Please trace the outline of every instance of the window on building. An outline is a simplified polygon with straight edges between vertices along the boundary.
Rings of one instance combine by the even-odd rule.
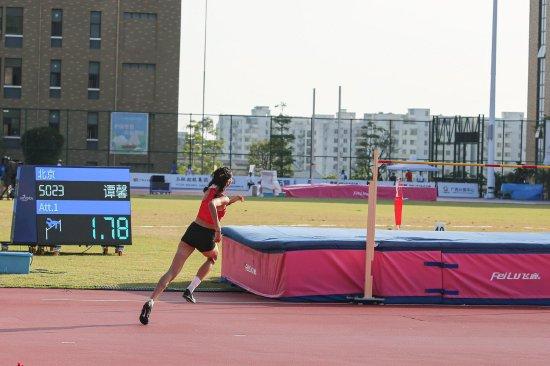
[[[403,135],[408,135],[408,130],[404,130],[403,133]]]
[[[23,8],[19,7],[6,7],[6,26],[5,43],[5,47],[10,48],[21,48],[23,43]]]
[[[49,127],[56,129],[58,131],[59,131],[60,125],[60,111],[58,110],[50,110],[49,113],[49,119],[48,124],[49,122]]]
[[[131,19],[154,20],[158,19],[157,18],[157,14],[153,13],[132,12],[131,12],[124,12],[124,19],[128,20]]]
[[[89,62],[89,67],[88,90],[88,99],[99,99],[100,89],[100,62]]]
[[[412,145],[414,145],[414,140],[409,140],[409,144]]]
[[[61,60],[51,60],[50,67],[50,85],[49,92],[50,98],[60,98],[61,94]]]
[[[333,147],[333,152],[337,153],[338,152],[338,148],[336,146],[334,149]]]
[[[91,11],[90,14],[90,49],[101,49],[101,11]]]
[[[156,65],[155,64],[137,63],[123,63],[123,69],[129,70],[130,69],[137,69],[150,70],[154,71],[156,67]],[[254,124],[254,122],[250,123],[253,124]]]
[[[416,154],[416,150],[412,149],[410,150],[410,154]]]
[[[335,157],[333,158],[333,162],[337,162],[338,159]]]
[[[334,141],[334,143],[338,143],[338,138],[335,138]]]
[[[402,140],[402,144],[405,145],[406,145],[407,141],[408,140],[403,139],[405,140]]]
[[[62,26],[63,10],[59,9],[52,9],[51,16],[51,47],[62,47]]]
[[[21,111],[18,109],[3,109],[3,137],[20,137],[20,131]]]
[[[428,141],[426,139],[424,142],[424,146],[427,146],[428,145]]]
[[[410,133],[411,131],[410,135],[416,136],[418,131],[417,129],[411,129]]]
[[[8,58],[5,59],[4,80],[4,98],[13,99],[21,99],[22,79],[22,74],[21,59]]]
[[[90,141],[97,141],[98,139],[98,113],[96,112],[88,112],[87,117],[87,140]]]

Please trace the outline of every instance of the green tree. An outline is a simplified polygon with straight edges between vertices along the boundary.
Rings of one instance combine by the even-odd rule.
[[[519,168],[515,168],[513,171],[507,174],[503,177],[503,181],[507,183],[527,183],[536,176],[536,170],[532,169]],[[521,160],[515,163],[521,166]]]
[[[251,144],[248,157],[248,161],[249,165],[255,165],[256,170],[260,171],[265,170],[269,168],[270,154],[270,144],[268,140],[263,140]]]
[[[293,174],[293,166],[294,160],[292,155],[293,153],[292,143],[296,137],[293,134],[289,133],[289,125],[291,121],[290,117],[281,115],[272,118],[270,144],[271,168],[277,171],[277,175],[280,177],[291,177]]]
[[[380,150],[380,158],[383,159],[387,156],[388,151],[391,144],[390,134],[387,129],[376,125],[373,121],[369,121],[366,125],[362,127],[360,135],[358,139],[357,158],[356,165],[351,175],[352,179],[365,179],[370,180],[372,177],[372,173],[370,168],[372,164],[372,160],[374,149],[377,148]]]
[[[21,142],[25,163],[37,165],[44,164],[55,164],[61,156],[62,150],[64,143],[64,137],[55,129],[48,126],[44,127],[39,127],[27,130],[21,137]]]
[[[211,174],[214,170],[222,165],[220,158],[222,154],[223,140],[218,138],[213,122],[210,118],[205,118],[204,124],[199,121],[191,121],[188,127],[188,133],[186,141],[183,148],[184,170],[190,165],[194,174]]]

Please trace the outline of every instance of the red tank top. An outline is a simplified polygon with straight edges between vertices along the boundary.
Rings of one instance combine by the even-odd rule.
[[[197,217],[204,222],[210,224],[214,225],[215,224],[213,220],[209,209],[209,205],[212,200],[216,197],[217,188],[212,188],[212,187],[207,190],[207,194],[203,199],[201,203]],[[217,207],[217,212],[218,220],[220,220],[224,217],[226,209],[225,205]],[[224,197],[223,193],[221,196]]]

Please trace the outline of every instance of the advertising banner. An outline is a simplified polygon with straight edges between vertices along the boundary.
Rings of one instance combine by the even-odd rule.
[[[148,113],[111,112],[111,119],[110,142],[110,154],[120,154],[143,155],[147,155],[148,151],[149,126]]]
[[[468,198],[479,198],[479,188],[478,184],[474,183],[468,183],[446,182],[437,182],[438,194],[439,197],[445,197]]]

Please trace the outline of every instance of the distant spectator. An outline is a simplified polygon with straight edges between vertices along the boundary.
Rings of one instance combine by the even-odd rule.
[[[3,183],[3,190],[0,195],[0,199],[3,199],[4,194],[6,193],[6,199],[13,198],[12,192],[15,186],[17,171],[18,164],[14,161],[12,161],[8,156],[3,159],[4,170],[5,168]]]
[[[426,182],[426,178],[423,176],[422,172],[420,172],[416,179],[417,182]]]
[[[412,182],[413,175],[411,171],[407,171],[405,175],[406,181],[408,182]]]
[[[247,184],[249,191],[251,187],[255,185],[253,173],[251,172],[249,172]]]
[[[191,164],[188,165],[188,166],[185,174],[188,175],[192,175],[193,173]]]
[[[171,165],[170,172],[170,174],[177,174],[177,164],[175,160],[174,160]]]
[[[396,174],[395,176],[395,172],[391,171],[393,172],[390,173],[389,180],[395,183],[397,179]]]
[[[340,179],[342,180],[346,180],[348,179],[347,175],[345,171],[345,169],[342,169],[341,173],[340,174]]]
[[[62,161],[60,158],[57,163],[57,166],[62,166],[63,164],[62,165]]]

